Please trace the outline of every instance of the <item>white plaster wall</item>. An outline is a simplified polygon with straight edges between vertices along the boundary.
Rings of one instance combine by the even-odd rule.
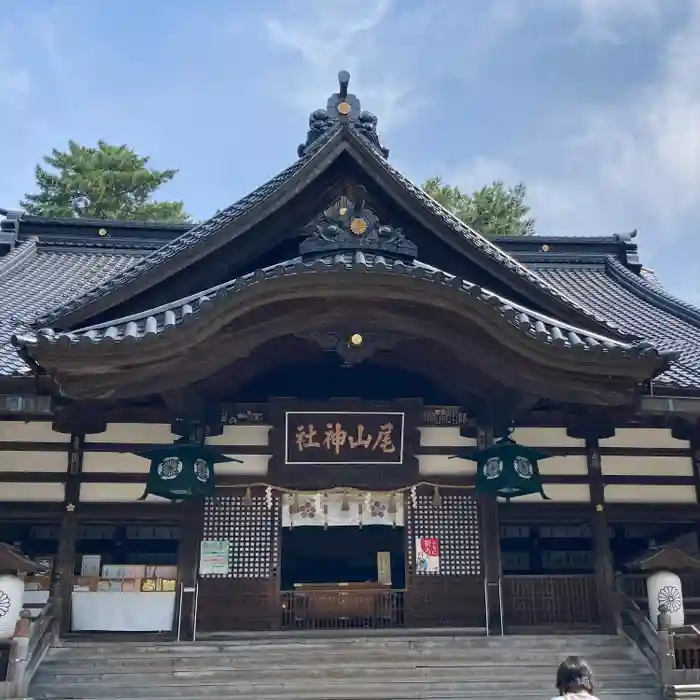
[[[86,436],[86,444],[93,443],[136,443],[171,444],[175,437],[171,432],[169,424],[114,423],[110,423],[104,432]]]
[[[552,456],[538,462],[539,469],[541,475],[560,475],[587,476],[588,472],[586,455],[566,455],[560,456]]]
[[[68,453],[66,448],[66,451],[0,451],[0,472],[34,472],[32,473],[66,472],[68,465]]]
[[[224,426],[223,430],[223,434],[219,436],[207,437],[206,442],[207,445],[228,445],[261,446],[267,446],[269,442],[269,432],[273,426],[266,424],[253,424],[247,425]]]
[[[0,502],[32,501],[41,502],[62,502],[64,499],[64,485],[56,483],[0,483]]]
[[[420,475],[476,475],[476,463],[472,461],[464,459],[451,459],[446,455],[418,455],[419,469]]]
[[[226,463],[216,463],[214,472],[218,475],[242,475],[265,476],[268,470],[268,465],[272,455],[252,455],[228,454],[227,457],[238,459],[243,463],[232,462]]]
[[[692,485],[637,485],[608,484],[604,488],[604,496],[606,503],[655,503],[661,504],[676,503],[696,503],[695,490]]]
[[[141,483],[82,483],[80,489],[80,502],[103,502],[107,503],[122,502],[132,502],[137,503],[144,491],[145,484]],[[146,501],[159,502],[165,502],[164,499],[149,494]]]
[[[421,446],[428,447],[459,446],[475,446],[476,442],[475,438],[462,437],[460,434],[460,428],[453,426],[431,426],[427,427],[420,427],[419,431],[421,435]]]
[[[69,435],[53,431],[51,422],[39,421],[26,423],[19,421],[0,421],[0,442],[14,441],[21,442],[40,442],[67,443],[71,440]]]
[[[625,428],[621,429],[617,429],[614,437],[599,441],[600,447],[639,448],[655,449],[664,448],[671,448],[680,449],[688,446],[688,442],[677,440],[672,437],[671,430],[667,429]]]
[[[537,447],[585,447],[585,441],[569,437],[565,428],[535,427],[517,427],[510,437],[521,445]]]
[[[148,459],[129,453],[101,452],[94,452],[86,451],[83,455],[83,471],[87,473],[104,473],[108,472],[124,474],[130,473],[139,474],[144,474],[148,472],[150,463]]]
[[[520,496],[513,502],[519,503],[528,502],[536,502],[545,504],[560,503],[566,502],[571,503],[590,502],[590,492],[588,484],[544,484],[544,493],[552,500],[544,500],[539,493]],[[504,500],[499,498],[499,501]]]
[[[604,475],[685,476],[692,476],[693,472],[691,458],[674,457],[601,455],[601,468]]]

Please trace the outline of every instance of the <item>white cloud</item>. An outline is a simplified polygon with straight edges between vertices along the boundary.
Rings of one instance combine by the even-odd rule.
[[[679,293],[698,300],[700,290],[693,258],[678,259],[678,239],[684,237],[683,245],[700,253],[700,245],[689,239],[688,222],[700,219],[700,25],[700,2],[693,1],[685,18],[666,39],[652,75],[637,89],[614,102],[582,109],[577,126],[564,135],[556,129],[547,135],[547,123],[541,133],[531,135],[540,148],[539,157],[509,161],[480,156],[450,173],[445,173],[445,178],[472,190],[480,183],[498,178],[511,182],[523,181],[528,184],[530,203],[542,233],[556,235],[603,235],[640,228],[639,242],[644,261],[659,268],[662,278]],[[653,2],[611,2],[600,0],[577,0],[585,21],[599,29],[626,15],[638,19],[655,11]]]
[[[391,11],[393,0],[371,0],[358,11],[357,3],[350,0],[315,0],[303,6],[296,4],[292,13],[267,17],[265,24],[271,46],[292,53],[292,63],[280,78],[287,86],[286,94],[291,97],[294,106],[305,112],[324,104],[328,96],[337,87],[336,74],[339,69],[349,70],[353,76],[351,90],[361,95],[365,108],[381,115],[383,127],[397,115],[395,107],[410,94],[411,86],[383,68],[381,72],[360,69],[362,65],[368,67],[377,56],[375,31]],[[303,64],[298,69],[293,60],[294,55]]]
[[[673,0],[565,0],[534,0],[535,6],[561,12],[573,13],[575,21],[574,37],[583,41],[613,43],[618,44],[624,42],[624,35],[640,27],[646,27],[659,20],[663,10],[673,4]]]
[[[584,127],[569,141],[567,157],[578,166],[592,187],[613,195],[632,216],[638,211],[653,223],[670,232],[673,222],[700,208],[700,79],[700,3],[695,3],[686,23],[669,40],[659,60],[657,72],[650,83],[625,100],[607,107],[591,109],[585,116]]]

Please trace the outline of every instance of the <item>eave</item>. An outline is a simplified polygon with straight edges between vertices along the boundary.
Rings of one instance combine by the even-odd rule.
[[[384,294],[388,300],[414,300],[454,311],[456,324],[462,314],[471,318],[469,322],[492,326],[491,333],[524,359],[553,372],[572,373],[572,382],[584,380],[604,387],[616,382],[621,387],[619,401],[629,401],[629,392],[636,392],[639,384],[664,371],[675,355],[659,351],[647,343],[629,343],[590,332],[525,308],[466,280],[420,263],[409,264],[377,255],[358,252],[337,254],[311,260],[295,259],[250,274],[179,301],[124,318],[72,332],[44,331],[12,337],[12,342],[22,356],[44,368],[70,398],[109,398],[121,393],[126,397],[137,395],[141,374],[156,371],[164,375],[187,354],[205,354],[202,347],[216,340],[218,329],[240,321],[241,316],[279,300],[296,299],[303,309],[304,299],[327,298],[360,302],[365,294]],[[313,328],[319,321],[301,316],[299,322]],[[269,322],[268,336],[282,331]],[[243,357],[251,347],[242,347]]]

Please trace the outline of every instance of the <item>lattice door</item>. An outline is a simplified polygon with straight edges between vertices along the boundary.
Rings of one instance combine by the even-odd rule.
[[[462,493],[448,493],[442,496],[442,506],[433,505],[432,495],[424,494],[408,497],[406,506],[408,567],[406,602],[407,625],[416,626],[484,626],[485,617],[483,569],[478,504],[472,496]],[[439,570],[435,573],[418,571],[416,565],[416,538],[424,537],[439,538]]]
[[[246,503],[243,496],[235,495],[218,496],[205,501],[203,535],[204,540],[222,540],[230,542],[229,574],[202,575],[200,582],[199,609],[199,630],[208,631],[275,629],[279,624],[277,566],[280,535],[280,503],[277,497],[267,497],[263,494],[253,494],[252,503]]]

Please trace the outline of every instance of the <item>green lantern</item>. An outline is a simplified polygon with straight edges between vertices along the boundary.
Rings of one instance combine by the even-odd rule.
[[[215,491],[215,481],[214,464],[228,462],[241,462],[241,460],[227,457],[207,447],[196,444],[175,444],[154,448],[134,453],[151,461],[146,487],[143,494],[139,500],[144,500],[150,494],[175,501],[195,496],[213,496]]]
[[[532,493],[538,493],[546,500],[550,500],[544,492],[538,467],[538,461],[550,457],[546,453],[518,444],[506,436],[483,450],[466,450],[453,457],[468,459],[477,462],[476,485],[477,493],[493,494],[507,500]]]

